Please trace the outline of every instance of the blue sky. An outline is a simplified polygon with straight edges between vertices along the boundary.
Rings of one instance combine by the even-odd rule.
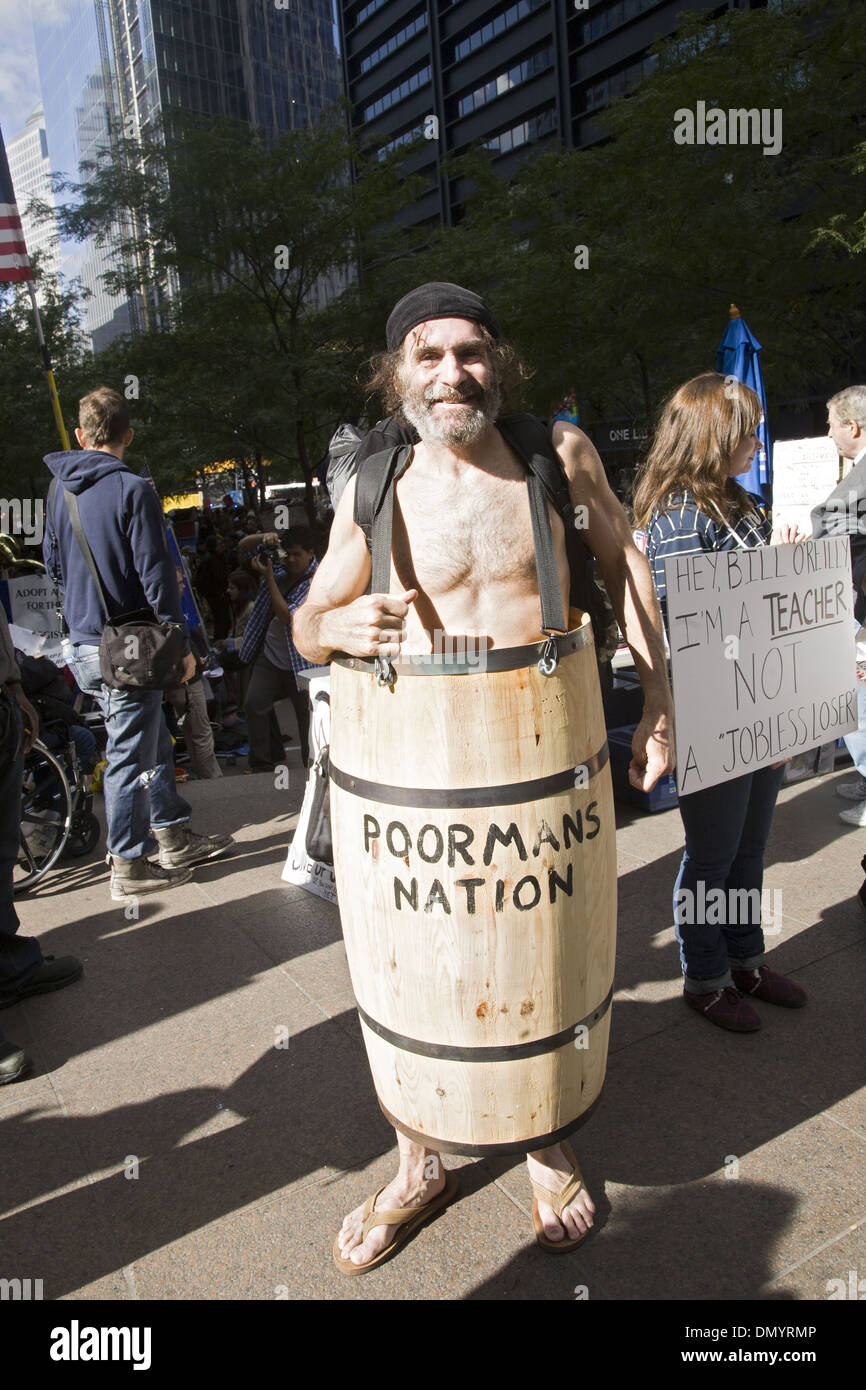
[[[29,4],[24,0],[0,0],[0,125],[7,140],[20,131],[40,97],[37,65],[33,43]],[[62,8],[62,0],[37,0],[46,15],[59,14]]]
[[[31,6],[47,22],[53,16],[59,18],[69,0],[0,0],[0,125],[7,140],[21,130],[40,97],[40,92],[30,16]],[[337,42],[336,15],[336,2],[333,6],[335,37]]]

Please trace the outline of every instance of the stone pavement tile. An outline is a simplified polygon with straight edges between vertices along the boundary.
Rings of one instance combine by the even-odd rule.
[[[820,1243],[842,1234],[854,1220],[864,1216],[863,1176],[866,1147],[861,1139],[829,1122],[818,1115],[805,1124],[780,1135],[774,1142],[739,1157],[739,1181],[762,1183],[796,1195],[797,1204],[790,1220],[778,1234],[772,1254],[772,1270],[784,1269],[803,1258]]]
[[[276,890],[271,889],[259,900],[234,904],[233,915],[236,925],[258,945],[274,962],[293,963],[312,952],[317,952],[342,941],[339,914],[335,906],[295,885],[279,884]],[[337,982],[331,992],[340,987]]]
[[[635,807],[616,801],[617,843],[622,849],[642,862],[647,863],[662,855],[675,852],[681,857],[684,838],[682,822],[677,808],[655,813],[646,813]]]
[[[50,1110],[58,1107],[57,1095],[48,1077],[41,1075],[35,1068],[16,1083],[8,1083],[0,1088],[0,1122],[5,1116],[25,1110]]]
[[[4,1218],[0,1223],[0,1262],[3,1274],[43,1278],[45,1300],[58,1299],[95,1286],[103,1288],[98,1297],[128,1297],[119,1290],[124,1286],[121,1271],[123,1261],[116,1233],[106,1212],[103,1197],[104,1184],[81,1181],[53,1189],[49,1178],[42,1181],[31,1205]],[[37,1155],[30,1152],[30,1162],[34,1175],[51,1167],[55,1159],[47,1153]],[[114,1283],[118,1293],[107,1292]]]
[[[234,1030],[200,1041],[187,1041],[174,1052],[145,1053],[135,1064],[68,1080],[62,1074],[56,1079],[68,1114],[64,1129],[75,1128],[90,1170],[120,1167],[126,1155],[151,1156],[171,1152],[186,1142],[198,1143],[205,1133],[228,1127],[243,1129],[268,1148],[271,1133],[299,1161],[310,1153],[322,1164],[334,1148],[349,1161],[358,1161],[390,1143],[392,1132],[379,1112],[360,1040],[352,1039],[336,1019],[326,1018],[310,1004],[296,1016],[286,1047],[274,1045],[273,1029],[269,1022],[257,1030]],[[243,1135],[228,1142],[243,1142]]]
[[[122,1272],[118,1271],[77,1289],[72,1290],[60,1296],[60,1300],[91,1301],[103,1301],[112,1302],[122,1300],[134,1300],[136,1296]],[[69,1316],[76,1316],[73,1312]]]
[[[80,1074],[104,1068],[108,1051],[119,1047],[117,1062],[137,1056],[140,1032],[158,1024],[164,1031],[163,1046],[169,1048],[187,1036],[201,1037],[224,1028],[228,1020],[252,1014],[257,1002],[275,1023],[274,1011],[309,1002],[282,971],[274,971],[272,961],[257,944],[236,929],[227,910],[202,910],[174,921],[148,916],[122,934],[103,939],[83,952],[85,977],[69,989],[26,1001],[28,1021],[33,1037],[33,1062],[46,1071],[67,1065]]]
[[[5,1108],[0,1114],[0,1169],[4,1173],[0,1192],[0,1215],[29,1204],[42,1201],[46,1194],[60,1192],[79,1185],[87,1178],[88,1167],[73,1128],[67,1125],[63,1111],[55,1098],[50,1102],[32,1101],[23,1094],[19,1104]],[[0,1251],[4,1249],[5,1236],[0,1233]],[[51,1144],[45,1143],[50,1134]]]
[[[344,943],[340,940],[313,952],[295,957],[283,966],[283,970],[304,992],[317,1001],[340,992],[351,991],[351,982]]]
[[[866,1294],[866,1217],[862,1217],[853,1230],[846,1229],[839,1237],[823,1242],[816,1240],[814,1250],[806,1253],[799,1261],[776,1274],[760,1291],[760,1297],[770,1300],[796,1299],[801,1300],[838,1301],[862,1300]]]
[[[230,1299],[276,1301],[316,1297],[298,1271],[311,1256],[330,1261],[330,1250],[325,1233],[307,1228],[305,1193],[321,1185],[324,1175],[319,1173],[307,1183],[287,1185],[280,1198],[209,1223],[137,1259],[134,1269],[136,1290],[141,1299],[179,1300]]]
[[[281,815],[261,825],[233,831],[237,842],[231,853],[195,867],[194,878],[208,904],[227,904],[233,907],[246,898],[267,889],[279,894],[283,900],[289,900],[298,890],[281,882],[280,877],[292,832]]]

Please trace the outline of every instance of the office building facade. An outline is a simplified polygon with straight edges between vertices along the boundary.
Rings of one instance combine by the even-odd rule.
[[[43,222],[28,214],[28,205],[34,199],[53,208],[54,204],[50,176],[50,169],[43,109],[40,103],[32,112],[23,130],[11,138],[5,147],[28,252],[32,262],[34,253],[40,253],[42,270],[55,275],[59,269],[59,238],[56,218]]]
[[[507,176],[528,150],[556,140],[568,147],[585,147],[600,137],[597,112],[652,70],[651,45],[675,30],[677,15],[686,9],[717,13],[729,8],[757,7],[765,0],[730,0],[723,5],[707,0],[591,0],[580,8],[570,0],[339,0],[343,74],[357,132],[373,137],[382,155],[423,134],[428,140],[413,167],[430,175],[430,188],[412,211],[412,222],[455,222],[466,190],[441,174],[441,159],[478,141],[491,151],[497,168]]]
[[[170,0],[68,0],[62,9],[34,13],[34,31],[52,170],[77,181],[82,161],[94,160],[123,137],[143,137],[174,110],[239,119],[274,138],[291,129],[311,123],[340,95],[342,89],[329,0]],[[84,307],[87,327],[97,350],[118,336],[145,327],[147,307],[122,295],[109,294],[101,280],[107,270],[119,269],[113,248],[62,241],[61,266],[67,278],[79,278],[91,293]]]

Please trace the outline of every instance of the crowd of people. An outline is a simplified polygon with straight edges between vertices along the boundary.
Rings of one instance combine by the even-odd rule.
[[[116,392],[100,387],[81,401],[76,451],[49,455],[45,462],[59,484],[48,510],[44,558],[62,593],[74,681],[100,706],[107,735],[104,785],[110,897],[119,902],[186,882],[196,867],[230,851],[232,837],[192,831],[190,806],[178,792],[166,704],[181,710],[190,755],[201,776],[220,775],[213,758],[213,715],[245,717],[251,771],[273,770],[286,756],[274,704],[285,697],[294,705],[303,764],[308,765],[309,702],[297,674],[341,652],[386,663],[406,652],[430,650],[420,595],[446,631],[488,633],[491,646],[512,648],[537,639],[539,588],[528,508],[517,501],[525,471],[496,430],[513,363],[485,301],[458,286],[434,284],[405,297],[392,313],[378,384],[416,433],[399,499],[403,551],[395,544],[389,592],[370,593],[371,556],[359,528],[354,478],[346,487],[321,564],[322,539],[303,526],[277,532],[272,517],[246,513],[229,499],[201,515],[191,580],[212,629],[203,650],[193,642],[180,605],[183,577],[170,551],[157,493],[122,463],[133,436],[126,403]],[[674,767],[673,714],[664,644],[665,558],[803,539],[791,529],[776,533],[737,482],[757,450],[761,404],[748,386],[730,392],[726,377],[706,372],[686,383],[667,399],[628,519],[585,435],[560,422],[550,435],[574,506],[588,515],[587,538],[642,683],[646,705],[632,744],[631,785],[648,790]],[[679,798],[686,845],[672,894],[687,1006],[718,1027],[745,1034],[762,1026],[754,1000],[794,1009],[807,1003],[803,988],[767,965],[760,913],[763,859],[784,767],[778,764]],[[15,780],[38,725],[5,631],[0,623],[2,882],[0,886],[0,1006],[80,978],[79,962],[43,959],[36,941],[19,937],[10,881],[17,839]],[[334,1248],[335,1261],[344,1274],[372,1269],[418,1223],[456,1194],[434,1149],[401,1133],[399,1177],[346,1219]],[[173,691],[116,689],[105,685],[98,652],[105,618],[63,494],[72,494],[112,611],[125,614],[146,609],[184,633],[183,676]],[[529,1152],[537,1238],[547,1249],[572,1249],[590,1230],[594,1209],[569,1146],[552,1142]],[[866,472],[866,388],[854,387],[829,402],[830,433],[853,466],[849,492]],[[723,910],[713,923],[677,916],[684,892],[698,898],[700,886],[744,907],[743,917]],[[842,793],[857,802],[853,823],[866,824],[866,699],[861,699],[861,729],[851,742],[860,782]],[[227,698],[209,707],[202,686],[214,653],[223,669]],[[0,1085],[24,1073],[22,1049],[0,1042]],[[866,563],[858,540],[852,569],[858,622],[866,609]],[[562,527],[554,537],[564,604],[570,599]],[[645,557],[632,543],[633,524],[646,534]],[[498,545],[490,546],[489,517],[496,517]],[[818,518],[815,535],[832,531]]]

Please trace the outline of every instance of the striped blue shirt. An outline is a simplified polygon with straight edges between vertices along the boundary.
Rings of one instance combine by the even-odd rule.
[[[771,530],[769,522],[755,509],[740,517],[733,526],[699,511],[692,492],[687,491],[670,499],[666,507],[655,509],[647,527],[646,556],[651,566],[657,595],[664,620],[667,627],[666,588],[664,561],[674,555],[685,556],[712,551],[725,551],[744,547],[751,548],[769,543]]]

